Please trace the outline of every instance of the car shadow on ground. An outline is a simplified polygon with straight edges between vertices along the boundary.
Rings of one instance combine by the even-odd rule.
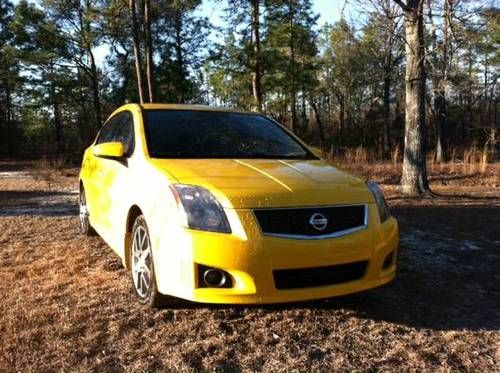
[[[354,310],[356,317],[398,324],[418,329],[447,330],[500,330],[500,293],[498,287],[500,280],[500,238],[493,227],[500,222],[500,207],[463,207],[449,206],[434,207],[411,206],[395,209],[395,215],[399,218],[401,226],[401,241],[398,274],[395,281],[387,286],[358,294],[315,301],[286,304],[259,306],[231,306],[203,305],[178,301],[171,302],[165,308],[191,308],[236,309],[240,312],[262,309],[274,312],[289,310],[314,310],[326,312],[331,311],[333,316],[339,310]]]

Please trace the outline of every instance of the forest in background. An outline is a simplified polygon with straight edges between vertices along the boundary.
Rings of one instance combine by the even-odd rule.
[[[406,157],[417,189],[426,191],[425,158],[430,155],[438,162],[446,161],[460,149],[473,147],[485,152],[491,161],[498,157],[498,114],[500,51],[500,10],[493,1],[449,0],[351,0],[350,7],[356,10],[354,19],[343,12],[339,20],[320,26],[310,0],[233,0],[219,1],[225,8],[224,26],[215,26],[198,11],[202,0],[60,0],[18,1],[0,0],[0,156],[9,157],[60,154],[79,154],[92,141],[103,122],[114,109],[127,102],[161,102],[207,104],[262,112],[278,120],[307,141],[336,156],[358,147],[375,159]],[[103,64],[96,63],[96,50],[104,45],[108,52]]]

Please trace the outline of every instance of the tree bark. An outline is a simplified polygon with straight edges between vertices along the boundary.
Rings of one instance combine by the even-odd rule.
[[[129,0],[129,5],[131,13],[132,32],[133,44],[134,48],[135,66],[137,82],[139,101],[142,105],[144,102],[144,88],[143,84],[142,61],[140,47],[139,35],[137,17],[136,0]]]
[[[154,68],[151,29],[150,0],[144,0],[144,19],[145,43],[146,67],[147,87],[148,85],[149,102],[155,102],[154,76]]]
[[[95,134],[99,130],[102,124],[101,104],[100,100],[99,85],[99,80],[97,68],[94,55],[91,49],[89,49],[88,52],[91,65],[91,78],[93,98],[93,102],[96,119],[95,117]]]
[[[325,138],[324,129],[316,102],[315,101],[311,99],[311,105],[313,109],[318,127],[319,131],[320,143],[320,148],[322,152],[326,152],[325,143]]]
[[[7,139],[6,143],[7,147],[7,153],[9,157],[13,157],[15,144],[13,144],[10,140],[12,137],[13,116],[12,102],[11,93],[10,83],[8,78],[4,78],[5,88],[5,95],[6,99],[5,108],[5,139]]]
[[[444,147],[444,133],[446,125],[446,91],[448,72],[448,42],[449,44],[448,32],[450,25],[449,23],[451,18],[450,9],[453,0],[444,0],[443,42],[442,45],[442,60],[437,59],[438,47],[437,38],[435,26],[433,21],[432,4],[430,0],[428,0],[428,13],[430,22],[432,26],[431,39],[432,48],[434,52],[434,71],[433,76],[434,116],[434,121],[436,148],[436,162],[440,163],[445,160]]]
[[[405,44],[407,62],[406,66],[405,81],[406,104],[405,111],[405,130],[403,168],[401,183],[401,191],[407,195],[419,195],[430,192],[427,178],[426,161],[426,137],[425,104],[426,93],[425,48],[423,14],[423,0],[410,0],[404,10],[406,43]]]
[[[60,115],[59,102],[58,103],[56,88],[54,80],[54,74],[53,65],[51,62],[50,69],[50,98],[52,106],[53,113],[55,134],[57,150],[60,154],[64,150],[63,139],[63,132],[61,119]]]
[[[435,92],[434,103],[434,108],[436,119],[435,125],[436,135],[436,162],[441,163],[445,161],[444,148],[444,130],[446,123],[446,107],[445,90],[443,86],[443,81],[441,81],[438,87],[441,87]]]
[[[297,132],[297,121],[296,102],[296,98],[297,92],[295,80],[295,71],[296,69],[294,35],[294,5],[291,0],[289,3],[289,28],[290,26],[289,35],[290,61],[289,66],[289,71],[291,80],[290,85],[291,107],[291,125],[292,131]]]
[[[343,140],[343,134],[345,126],[345,97],[342,93],[338,93],[337,95],[339,102],[339,123],[338,140],[338,144],[342,146]]]
[[[391,82],[390,73],[392,72],[386,70],[385,73],[383,87],[383,109],[384,113],[383,134],[383,154],[384,158],[388,159],[390,152],[390,138],[389,133],[391,116],[390,113],[390,92]]]
[[[178,100],[179,103],[185,103],[185,98],[184,89],[186,80],[185,74],[184,59],[182,47],[182,36],[181,34],[183,26],[182,10],[176,7],[175,16],[175,50],[177,63],[178,77],[182,82],[181,86],[180,84],[181,89],[179,93]]]
[[[260,0],[251,0],[252,6],[252,33],[253,41],[254,63],[254,68],[252,74],[252,86],[254,99],[255,103],[255,107],[258,112],[262,111],[262,103],[261,80],[261,67],[260,44]]]

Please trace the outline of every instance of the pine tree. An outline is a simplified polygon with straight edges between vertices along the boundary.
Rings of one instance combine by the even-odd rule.
[[[197,8],[201,5],[201,0],[187,0],[189,1],[170,2],[159,11],[161,18],[157,30],[157,36],[161,45],[159,49],[160,65],[158,76],[161,97],[169,101],[184,103],[200,100],[202,95],[200,87],[201,83],[199,77],[194,73],[200,70],[208,57],[208,45],[209,23],[206,17],[195,15]]]
[[[13,15],[13,5],[7,0],[0,0],[0,152],[12,156],[17,144],[10,139],[15,139],[16,125],[17,124],[14,103],[14,94],[21,81],[19,74],[20,67],[17,61],[13,45],[13,33],[11,28],[11,24]]]
[[[311,0],[277,0],[267,2],[267,11],[265,19],[266,35],[263,47],[268,50],[269,70],[265,85],[274,88],[274,96],[278,98],[277,102],[278,106],[282,105],[284,98],[290,109],[290,128],[294,131],[304,130],[298,126],[297,103],[300,92],[303,104],[303,115],[305,110],[305,102],[309,91],[315,87],[316,83],[317,62],[316,58],[317,54],[316,40],[317,35],[314,29],[318,16],[313,14]],[[270,105],[276,107],[276,102],[271,102]],[[302,123],[304,128],[306,123]]]

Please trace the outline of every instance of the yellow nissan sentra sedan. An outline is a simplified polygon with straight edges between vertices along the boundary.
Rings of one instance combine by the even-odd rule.
[[[381,190],[375,183],[358,179],[330,165],[294,135],[274,121],[262,115],[201,106],[150,104],[128,104],[115,111],[104,125],[93,144],[85,151],[80,177],[80,228],[83,234],[98,233],[120,257],[131,274],[133,289],[140,303],[156,307],[166,295],[198,302],[219,303],[273,303],[315,299],[357,292],[385,284],[394,279],[399,241],[398,223],[390,214]]]

